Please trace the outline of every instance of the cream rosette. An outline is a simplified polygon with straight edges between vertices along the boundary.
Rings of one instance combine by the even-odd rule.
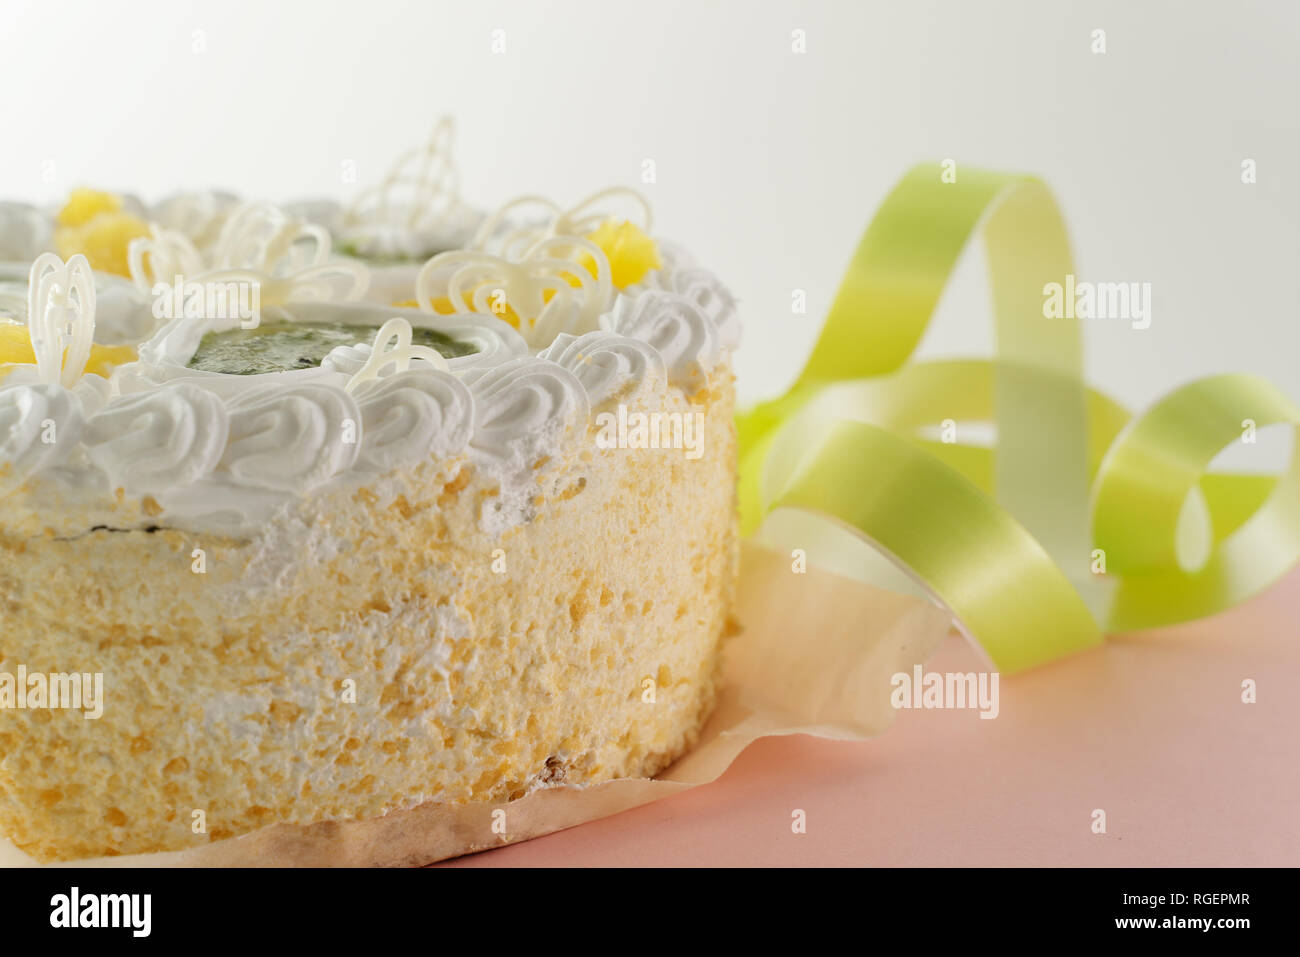
[[[539,356],[554,362],[575,375],[584,388],[593,407],[624,397],[642,388],[656,388],[666,381],[666,369],[664,359],[657,349],[643,341],[604,331],[595,331],[579,336],[561,334]]]
[[[73,392],[57,384],[39,383],[3,386],[0,382],[0,493],[17,488],[29,478],[68,460],[76,448],[84,429],[85,419],[81,403]]]
[[[722,358],[723,348],[718,327],[694,301],[679,293],[652,290],[633,295],[621,295],[613,310],[601,319],[602,327],[612,332],[649,344],[658,352],[666,366],[670,382],[689,394],[708,384],[709,372]]]
[[[719,341],[726,349],[735,350],[740,344],[741,325],[735,297],[714,273],[697,265],[689,254],[678,244],[660,240],[657,244],[663,265],[661,269],[650,272],[642,282],[626,289],[624,293],[634,296],[644,291],[655,290],[677,293],[688,299],[711,320],[718,332]]]
[[[470,315],[444,317],[362,303],[289,303],[277,310],[278,322],[357,328],[357,344],[334,348],[317,367],[239,375],[188,368],[205,335],[238,329],[244,324],[234,315],[174,319],[140,348],[140,360],[116,371],[111,382],[115,395],[91,422],[90,458],[118,488],[154,495],[166,514],[178,516],[191,525],[231,534],[245,534],[297,499],[336,479],[360,481],[431,459],[450,459],[466,452],[474,422],[474,397],[454,372],[497,365],[527,355],[525,342],[512,328],[491,316]],[[410,345],[413,328],[430,329],[476,350],[448,361],[430,347]]]

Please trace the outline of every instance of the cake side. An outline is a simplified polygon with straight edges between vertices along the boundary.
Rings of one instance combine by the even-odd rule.
[[[172,849],[247,832],[265,824],[365,817],[426,802],[503,801],[549,783],[583,784],[656,772],[688,748],[711,706],[719,640],[726,628],[736,563],[733,400],[729,372],[709,387],[691,396],[654,393],[620,403],[627,412],[698,414],[703,430],[695,459],[685,449],[601,448],[594,426],[569,444],[562,460],[538,468],[534,518],[496,535],[483,530],[483,512],[500,493],[500,482],[462,458],[395,474],[369,488],[326,490],[250,541],[221,540],[172,529],[89,532],[82,536],[0,537],[1,672],[24,662],[29,672],[102,671],[106,708],[97,721],[73,711],[9,711],[0,734],[0,831],[41,860]],[[205,572],[194,572],[195,548],[205,553]],[[203,812],[205,832],[194,833],[195,810]]]

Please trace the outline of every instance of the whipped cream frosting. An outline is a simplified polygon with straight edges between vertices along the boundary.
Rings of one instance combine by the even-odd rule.
[[[431,369],[427,371],[407,370],[375,381],[360,392],[357,401],[361,413],[364,438],[356,465],[360,470],[382,475],[395,469],[412,467],[431,456],[436,459],[452,459],[465,451],[474,428],[474,400],[467,384],[449,372]]]
[[[645,289],[656,289],[679,294],[689,300],[709,318],[716,329],[721,346],[729,350],[735,350],[740,345],[741,327],[736,300],[724,284],[709,270],[699,267],[688,254],[677,244],[662,240],[657,244],[665,268],[651,272],[640,284],[627,290],[633,294]]]
[[[500,492],[484,509],[483,527],[497,532],[531,518],[540,469],[561,462],[566,444],[585,437],[596,408],[669,386],[690,394],[706,385],[738,338],[735,302],[719,281],[664,243],[664,267],[621,293],[610,282],[608,260],[594,243],[556,230],[588,230],[599,213],[579,207],[513,234],[531,237],[532,246],[514,256],[477,248],[436,255],[422,268],[416,309],[356,301],[304,301],[282,296],[266,311],[280,321],[384,326],[373,341],[335,348],[317,367],[239,377],[187,368],[205,334],[238,327],[238,318],[175,318],[138,346],[139,360],[116,368],[108,379],[85,374],[71,386],[44,380],[34,366],[15,367],[0,380],[0,494],[36,480],[64,496],[111,502],[116,490],[155,501],[156,523],[245,537],[316,489],[337,482],[366,485],[389,473],[431,462],[452,471],[462,461],[498,480]],[[320,265],[319,253],[294,252],[304,235],[327,248],[329,233],[303,233],[291,220],[229,208],[221,231],[242,240],[214,244],[226,269],[245,262],[265,276],[293,277]],[[106,287],[138,311],[140,289],[97,276],[91,304],[69,323],[94,333]],[[448,359],[410,344],[411,328],[429,328],[475,347],[474,353]],[[522,329],[503,322],[491,290],[503,287]],[[434,312],[435,298],[449,299],[456,313]],[[105,314],[109,325],[123,323],[111,304]],[[243,214],[259,225],[236,228]],[[285,242],[286,223],[297,237]]]
[[[7,261],[29,263],[41,253],[50,249],[53,239],[53,217],[46,211],[28,204],[9,201],[0,201],[0,262]]]
[[[8,466],[0,475],[0,488],[15,487],[24,481],[58,464],[74,450],[84,430],[84,417],[80,401],[74,393],[56,384],[37,383],[29,385],[17,385],[0,392],[0,464]]]
[[[111,487],[122,487],[131,495],[162,494],[174,487],[189,485],[215,470],[225,452],[230,431],[231,414],[219,397],[192,385],[172,383],[153,391],[124,396],[109,402],[89,417],[82,439],[88,460],[103,471]]]
[[[641,388],[659,388],[667,378],[664,357],[650,344],[628,336],[602,331],[595,331],[576,337],[567,333],[560,333],[551,345],[540,353],[540,357],[551,360],[574,374],[585,390],[593,407]]]
[[[720,360],[722,349],[718,327],[693,301],[678,293],[649,289],[633,296],[620,296],[612,312],[600,318],[602,326],[615,333],[645,342],[659,352],[667,367],[670,383],[692,393],[707,384],[708,372]]]

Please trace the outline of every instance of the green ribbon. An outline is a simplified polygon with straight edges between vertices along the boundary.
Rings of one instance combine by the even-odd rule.
[[[1219,612],[1264,589],[1300,561],[1300,410],[1268,381],[1248,375],[1211,376],[1176,389],[1138,418],[1083,382],[1079,321],[1044,317],[1044,286],[1075,273],[1065,226],[1048,188],[1035,177],[963,170],[956,182],[945,182],[937,163],[912,169],[890,193],[861,240],[810,358],[790,392],[739,415],[741,524],[747,535],[777,508],[801,508],[831,518],[897,562],[951,610],[959,627],[983,647],[1000,671],[1019,671],[1098,644],[1104,633],[1170,624]],[[982,237],[989,267],[996,342],[994,359],[909,363],[957,261],[976,235]],[[1289,469],[1279,477],[1212,473],[1208,465],[1220,451],[1255,428],[1288,423],[1297,433]],[[972,423],[992,423],[997,438],[988,448],[960,440]],[[953,437],[929,434],[946,425]]]

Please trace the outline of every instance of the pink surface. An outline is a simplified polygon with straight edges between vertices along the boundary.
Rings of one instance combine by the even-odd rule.
[[[1103,648],[1001,683],[1001,714],[984,721],[973,711],[902,711],[890,731],[871,741],[846,743],[799,736],[758,741],[717,782],[628,812],[550,836],[449,862],[449,866],[616,865],[1208,865],[1300,865],[1300,830],[1295,819],[1300,784],[1300,575],[1298,570],[1257,600],[1223,615],[1163,631],[1111,639]],[[960,639],[952,636],[927,666],[930,671],[978,671],[979,659]],[[1096,807],[1106,810],[1108,834],[1092,834],[1091,814]],[[1257,683],[1257,704],[1241,703],[1241,684],[1248,677]],[[791,812],[806,811],[807,834],[791,834]]]

